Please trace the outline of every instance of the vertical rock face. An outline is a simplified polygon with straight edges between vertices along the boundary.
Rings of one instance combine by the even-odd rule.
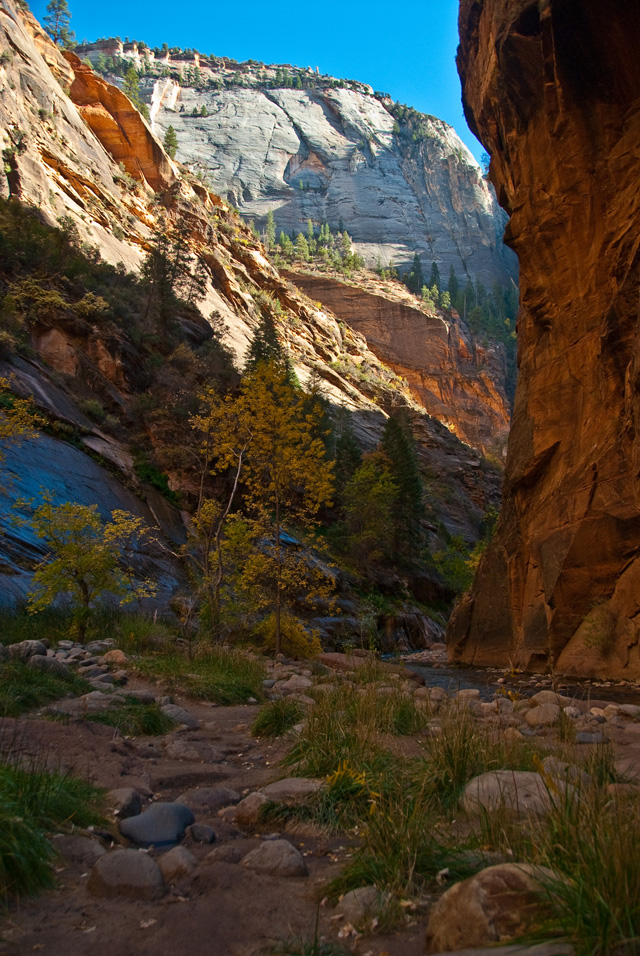
[[[519,377],[508,456],[504,504],[498,534],[481,565],[471,592],[459,606],[450,625],[449,640],[453,658],[468,662],[508,662],[535,669],[552,664],[562,673],[640,676],[640,485],[639,481],[640,345],[638,338],[640,242],[640,60],[637,54],[640,8],[635,0],[546,0],[533,3],[522,0],[461,0],[459,64],[468,119],[492,154],[491,174],[501,203],[511,215],[506,237],[520,259],[522,309],[519,321]]]

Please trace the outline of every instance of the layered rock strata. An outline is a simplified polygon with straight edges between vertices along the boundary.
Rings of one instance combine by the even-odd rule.
[[[491,174],[499,199],[511,216],[506,236],[520,259],[522,307],[519,322],[519,375],[508,455],[503,510],[497,536],[480,566],[472,591],[457,608],[448,631],[452,659],[469,663],[497,663],[583,675],[640,678],[640,440],[640,351],[638,332],[640,277],[640,192],[638,184],[640,149],[640,63],[635,45],[640,31],[640,7],[631,0],[532,3],[527,0],[465,0],[461,3],[459,64],[468,119],[492,155]]]
[[[500,454],[507,440],[510,418],[510,409],[506,391],[506,361],[503,348],[498,345],[484,347],[474,341],[469,331],[455,311],[444,312],[424,306],[398,282],[385,282],[363,277],[348,283],[330,275],[291,272],[286,274],[311,297],[329,308],[341,319],[364,336],[370,349],[386,364],[405,379],[418,402],[460,439],[482,453]]]

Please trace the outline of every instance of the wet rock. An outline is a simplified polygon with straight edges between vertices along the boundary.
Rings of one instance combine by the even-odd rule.
[[[166,886],[159,866],[148,854],[132,849],[119,849],[103,855],[92,868],[87,885],[91,896],[110,898],[121,897],[137,900],[153,900],[161,898],[166,892]]]
[[[150,806],[140,815],[123,820],[119,826],[120,832],[128,839],[141,846],[168,846],[178,843],[184,835],[186,827],[194,823],[195,818],[191,810],[186,806],[172,803],[158,802]]]
[[[426,935],[427,953],[449,952],[506,941],[520,936],[531,930],[545,916],[541,896],[544,891],[543,882],[554,876],[549,869],[522,864],[506,863],[490,867],[462,882],[454,884],[436,903],[431,912]]]
[[[241,865],[255,871],[285,877],[303,877],[308,875],[308,870],[303,858],[298,850],[286,840],[278,839],[274,840],[266,840],[244,857]]]
[[[185,847],[177,846],[161,856],[158,860],[158,865],[164,879],[167,883],[173,883],[185,876],[189,875],[197,867],[197,860]]]

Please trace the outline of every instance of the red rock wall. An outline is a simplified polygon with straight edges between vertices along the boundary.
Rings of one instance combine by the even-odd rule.
[[[503,510],[496,539],[481,564],[471,593],[459,604],[448,630],[452,658],[469,663],[511,663],[533,669],[556,668],[560,673],[640,677],[640,441],[639,245],[640,241],[640,4],[635,0],[461,0],[459,66],[468,118],[492,156],[491,175],[500,201],[510,214],[507,240],[520,258],[519,376],[507,462]]]
[[[460,439],[482,453],[500,453],[508,434],[510,415],[509,403],[505,393],[506,361],[500,348],[482,348],[474,344],[469,334],[463,332],[456,316],[428,315],[412,305],[412,296],[391,298],[381,292],[375,293],[326,276],[291,272],[286,274],[313,299],[319,301],[366,338],[368,347],[384,362],[406,379],[414,396],[431,416],[442,422]]]

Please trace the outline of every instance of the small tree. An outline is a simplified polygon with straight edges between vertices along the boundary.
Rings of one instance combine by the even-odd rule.
[[[123,604],[136,598],[138,586],[128,560],[124,571],[119,564],[123,550],[130,549],[134,540],[140,537],[143,525],[142,520],[124,512],[113,512],[111,523],[103,524],[96,505],[88,506],[70,503],[55,506],[48,495],[44,501],[34,512],[30,520],[20,520],[31,525],[35,533],[45,544],[49,553],[36,568],[33,578],[33,589],[28,598],[29,611],[34,612],[51,605],[62,595],[67,595],[71,603],[74,621],[80,640],[85,641],[87,626],[97,604],[107,593]],[[155,594],[155,587],[146,580],[141,586],[146,597]]]
[[[170,124],[165,133],[164,140],[164,146],[165,150],[171,159],[175,159],[178,143],[176,132],[173,126]]]
[[[124,92],[135,106],[145,119],[149,120],[149,113],[147,105],[142,100],[139,89],[139,77],[135,68],[132,64],[128,69],[124,79]]]
[[[348,553],[355,564],[363,569],[386,560],[392,554],[394,531],[394,506],[398,489],[392,478],[385,458],[377,451],[366,456],[345,487],[343,494]]]
[[[43,19],[46,29],[54,43],[70,48],[74,45],[75,34],[69,30],[69,25],[71,18],[71,14],[68,7],[67,0],[51,0],[46,8],[47,14]]]
[[[264,237],[264,242],[267,252],[271,252],[274,248],[276,243],[276,227],[274,215],[272,210],[268,210],[266,221]]]

